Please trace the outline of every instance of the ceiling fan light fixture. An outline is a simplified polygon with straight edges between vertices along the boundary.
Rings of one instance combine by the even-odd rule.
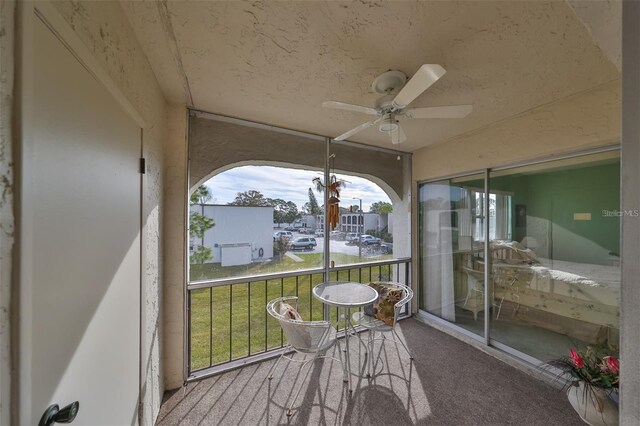
[[[382,132],[390,133],[398,130],[399,126],[396,122],[390,121],[386,121],[379,125],[379,131]]]

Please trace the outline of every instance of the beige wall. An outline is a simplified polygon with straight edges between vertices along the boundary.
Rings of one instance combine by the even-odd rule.
[[[142,361],[141,412],[141,424],[152,425],[158,413],[164,389],[161,376],[160,311],[162,288],[162,228],[163,184],[165,129],[165,101],[148,62],[118,1],[93,2],[57,1],[54,5],[129,101],[142,117],[146,124],[143,130],[143,154],[148,162],[143,191],[143,266],[142,317],[141,350]]]
[[[413,154],[413,182],[508,164],[540,157],[557,155],[620,142],[620,81],[616,80],[592,90],[552,103],[536,108],[530,111],[456,138],[445,143],[425,148]]]

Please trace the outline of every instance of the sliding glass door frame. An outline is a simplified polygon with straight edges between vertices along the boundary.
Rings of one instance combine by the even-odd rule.
[[[439,317],[418,306],[418,315],[427,319],[431,322],[465,336],[485,346],[492,347],[502,352],[506,353],[531,365],[538,365],[544,360],[539,360],[512,347],[491,338],[490,283],[491,259],[489,246],[490,238],[489,212],[490,178],[490,173],[514,168],[546,163],[552,161],[570,159],[601,153],[620,151],[620,143],[584,150],[575,151],[561,155],[540,157],[484,169],[479,169],[417,181],[416,186],[417,203],[420,203],[420,185],[428,184],[480,174],[484,174],[484,191],[483,216],[487,219],[483,221],[484,265],[484,336],[480,336],[456,324]],[[422,275],[418,272],[417,288],[420,301],[425,291]],[[416,254],[420,259],[422,253],[420,241],[418,240]],[[416,225],[420,219],[420,215],[416,214]],[[417,266],[421,269],[419,259],[416,259]]]
[[[485,345],[490,345],[490,321],[491,317],[490,304],[490,281],[491,261],[489,244],[490,238],[490,230],[489,201],[490,197],[489,178],[489,169],[485,169],[484,174],[484,191],[483,214],[485,220],[483,221],[484,245],[484,251],[483,255],[485,264],[484,269],[484,339]]]

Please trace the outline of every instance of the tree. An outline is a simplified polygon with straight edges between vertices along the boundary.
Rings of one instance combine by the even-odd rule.
[[[317,215],[322,214],[323,211],[321,209],[318,204],[318,202],[313,192],[312,188],[309,188],[308,191],[309,202],[305,204],[305,209],[309,215],[310,214]]]
[[[273,244],[273,248],[274,256],[277,258],[282,258],[287,251],[289,251],[290,247],[290,243],[289,239],[288,239],[283,236],[280,236],[282,237],[276,239]]]
[[[227,205],[246,206],[272,206],[272,200],[264,197],[262,193],[256,190],[250,190],[242,192],[238,192],[234,200]]]
[[[270,204],[274,207],[273,215],[273,219],[274,223],[277,223],[279,228],[281,223],[286,222],[285,217],[288,209],[287,202],[281,199],[272,199]]]
[[[205,204],[209,202],[212,198],[210,191],[208,187],[204,185],[200,185],[190,196],[190,205],[201,204]]]
[[[213,219],[206,216],[201,213],[193,210],[190,214],[190,223],[189,230],[191,238],[198,238],[203,239],[206,231],[214,227],[215,223]]]
[[[373,203],[370,208],[370,212],[372,212],[380,214],[387,214],[392,212],[393,208],[392,204],[386,202],[380,201]]]
[[[279,227],[281,223],[291,223],[300,217],[300,213],[298,211],[297,205],[291,201],[285,201],[281,199],[272,199],[271,201],[274,208],[274,223],[277,223]]]
[[[208,260],[212,259],[212,249],[199,244],[195,249],[193,253],[190,257],[190,263],[193,264],[203,265]]]
[[[296,204],[291,201],[289,201],[285,203],[287,207],[284,216],[284,222],[287,223],[292,223],[301,216]]]
[[[197,211],[191,211],[189,217],[189,232],[192,239],[198,238],[201,244],[207,230],[212,229],[215,225],[214,220]],[[201,265],[212,258],[212,249],[194,242],[194,251],[190,258],[190,263]],[[211,194],[209,188],[204,185],[200,185],[190,196],[190,206],[201,205],[211,200]]]

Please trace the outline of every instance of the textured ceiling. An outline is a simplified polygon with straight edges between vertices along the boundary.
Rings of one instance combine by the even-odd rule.
[[[416,107],[463,104],[473,104],[475,110],[465,119],[418,119],[402,121],[408,140],[396,148],[413,151],[489,125],[534,108],[601,85],[619,78],[619,72],[603,53],[573,11],[564,1],[456,2],[122,2],[123,6],[168,99],[173,102],[186,103],[201,110],[329,136],[336,136],[368,120],[368,115],[323,109],[320,104],[327,99],[372,106],[378,96],[371,89],[372,80],[387,69],[399,69],[411,76],[424,63],[440,63],[447,71],[444,77],[411,104]],[[379,146],[392,147],[386,136],[373,127],[353,136],[350,140]]]

